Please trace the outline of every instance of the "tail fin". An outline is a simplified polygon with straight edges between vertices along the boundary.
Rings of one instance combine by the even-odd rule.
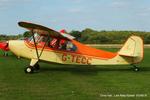
[[[130,57],[134,57],[134,63],[140,62],[143,58],[143,52],[144,54],[143,47],[143,40],[138,36],[131,36],[131,38],[130,36],[124,45],[120,50],[118,53],[119,55],[124,56]]]

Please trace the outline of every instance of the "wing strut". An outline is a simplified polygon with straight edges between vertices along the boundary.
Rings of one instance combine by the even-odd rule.
[[[40,56],[41,56],[46,45],[46,44],[50,38],[50,35],[48,33],[48,37],[44,45],[41,50],[40,54],[39,54],[36,43],[33,30],[30,32],[32,32],[32,36],[33,38],[34,44],[36,51],[36,53],[38,61],[39,61]]]
[[[50,37],[50,35],[48,35],[48,37],[43,47],[42,48],[41,53],[40,51],[39,59],[42,54],[47,42],[49,41]]]
[[[36,51],[38,62],[39,60],[39,56],[37,47],[34,35],[33,28],[32,31],[31,30],[32,34],[32,35],[34,43],[34,44]]]

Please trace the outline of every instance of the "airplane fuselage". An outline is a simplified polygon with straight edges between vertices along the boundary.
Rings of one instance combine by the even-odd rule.
[[[70,51],[54,49],[49,47],[45,47],[42,53],[42,46],[38,45],[37,46],[38,51],[39,55],[40,55],[39,60],[44,61],[57,63],[62,64],[67,64],[84,65],[116,65],[129,64],[134,63],[132,57],[123,57],[121,56],[117,53],[112,53],[95,49],[90,47],[84,45],[79,43],[79,42],[73,40],[72,42],[77,46],[77,51]],[[29,42],[25,40],[12,40],[10,41],[9,42],[9,47],[11,51],[19,57],[23,57],[25,58],[37,60],[37,56],[36,51],[34,44]],[[85,52],[91,50],[93,49],[92,54],[88,53]],[[86,49],[83,53],[80,48],[85,49]],[[107,55],[105,56],[106,53],[110,54],[110,56]],[[101,53],[105,53],[104,55],[100,55]],[[84,47],[82,47],[78,46],[79,44]],[[97,55],[99,56],[94,56]],[[95,50],[95,53],[94,51]]]

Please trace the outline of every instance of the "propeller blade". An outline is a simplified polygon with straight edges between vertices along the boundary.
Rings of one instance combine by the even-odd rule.
[[[9,51],[8,42],[0,42],[0,49],[1,49],[5,51]]]

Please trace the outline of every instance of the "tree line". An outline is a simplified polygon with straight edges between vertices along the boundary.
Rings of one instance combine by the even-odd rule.
[[[144,41],[145,44],[150,44],[150,32],[136,31],[107,31],[103,30],[99,31],[88,28],[86,29],[85,29],[81,31],[74,30],[68,33],[69,34],[70,34],[75,37],[77,38],[75,39],[83,43],[90,44],[119,44],[124,42],[129,36],[133,35],[137,35],[142,37]],[[16,35],[5,35],[1,34],[0,37],[0,41],[8,40],[13,39],[26,38],[31,36],[30,32],[28,31],[27,31],[22,34]]]
[[[10,35],[0,34],[0,41],[15,40],[18,39],[23,38],[23,35],[20,34],[16,35]]]
[[[90,44],[117,44],[124,43],[127,39],[129,36],[134,35],[141,36],[139,37],[143,38],[145,44],[150,44],[150,32],[134,31],[109,31],[101,30],[103,31],[98,31],[88,28],[82,31],[71,31],[70,34],[76,37],[77,40],[83,43]]]

